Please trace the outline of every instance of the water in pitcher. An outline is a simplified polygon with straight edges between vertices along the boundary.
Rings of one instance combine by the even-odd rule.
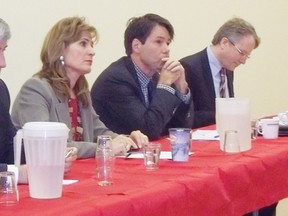
[[[244,113],[240,113],[236,115],[227,113],[222,113],[221,115],[222,121],[220,125],[219,125],[220,145],[222,151],[224,149],[223,148],[225,132],[229,127],[229,130],[236,130],[239,136],[240,149],[241,151],[245,151],[250,149],[251,141],[251,135],[250,118]]]
[[[249,99],[245,98],[216,98],[216,122],[217,130],[220,136],[220,147],[222,151],[223,149],[224,139],[225,135],[225,131],[230,130],[236,130],[239,137],[238,138],[240,146],[240,151],[245,151],[251,149],[251,134],[250,111],[250,106]]]
[[[64,166],[29,166],[28,172],[29,178],[29,184],[33,184],[33,187],[29,187],[30,193],[31,198],[45,199],[53,197],[53,198],[57,198],[61,197],[62,193],[62,181],[59,181],[59,179],[63,179],[64,170]],[[33,172],[30,171],[33,170]]]

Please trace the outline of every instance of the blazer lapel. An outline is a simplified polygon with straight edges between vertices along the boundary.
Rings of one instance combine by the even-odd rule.
[[[125,60],[126,67],[127,67],[130,74],[133,77],[134,83],[129,83],[133,85],[134,85],[135,89],[137,89],[137,91],[141,98],[143,104],[146,106],[145,99],[142,91],[140,85],[135,67],[131,59],[132,58],[126,57]]]
[[[216,95],[214,87],[214,84],[211,69],[209,63],[208,56],[206,48],[202,53],[202,55],[201,59],[204,73],[203,75],[205,80],[206,85],[209,91],[210,98],[214,99]]]
[[[69,112],[66,111],[69,110],[68,106],[68,102],[66,96],[62,95],[56,93],[55,102],[55,111],[59,122],[62,122],[66,124],[67,126],[67,127],[71,128],[71,123],[70,119]]]

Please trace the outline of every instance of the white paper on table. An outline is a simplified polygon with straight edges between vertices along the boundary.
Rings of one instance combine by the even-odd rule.
[[[160,155],[160,159],[172,159],[172,155],[170,151],[161,151]],[[127,157],[126,156],[122,156],[120,157],[133,158],[144,158],[143,153],[133,153]],[[189,155],[195,154],[193,152],[189,152]]]
[[[217,131],[215,130],[197,130],[192,132],[192,140],[219,140],[219,135]]]
[[[73,184],[79,181],[77,180],[63,180],[63,185],[68,185]]]

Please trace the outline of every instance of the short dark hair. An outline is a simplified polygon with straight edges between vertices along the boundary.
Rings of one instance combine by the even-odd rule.
[[[174,35],[174,29],[170,22],[166,19],[158,15],[150,13],[140,17],[134,17],[129,19],[127,23],[127,27],[124,34],[124,41],[125,51],[128,56],[130,56],[132,52],[132,42],[135,38],[139,40],[143,45],[150,34],[153,28],[157,25],[158,25],[162,26],[166,28],[170,36],[171,40],[173,39]]]

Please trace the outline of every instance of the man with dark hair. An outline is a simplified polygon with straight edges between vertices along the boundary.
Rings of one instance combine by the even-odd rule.
[[[102,121],[114,132],[128,134],[134,130],[139,130],[145,134],[151,139],[155,139],[167,133],[169,127],[192,127],[193,115],[193,110],[190,109],[191,101],[190,91],[187,83],[185,79],[185,73],[181,64],[177,61],[170,59],[169,54],[169,46],[174,36],[174,30],[169,21],[158,15],[154,14],[147,14],[143,16],[130,19],[125,32],[125,38],[124,42],[127,56],[121,58],[105,69],[95,82],[91,90],[91,95],[94,108]]]

